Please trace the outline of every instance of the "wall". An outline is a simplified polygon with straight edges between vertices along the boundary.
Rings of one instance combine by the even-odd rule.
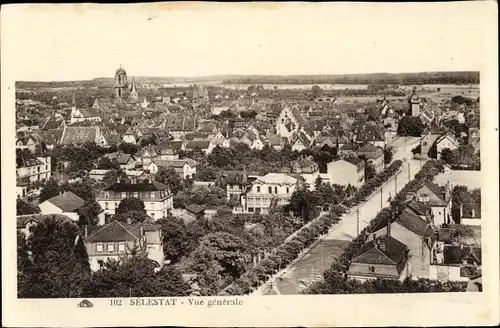
[[[48,201],[46,201],[38,205],[41,211],[41,214],[62,214],[63,212],[63,210],[53,204]]]
[[[430,271],[429,278],[431,279],[443,281],[468,281],[468,277],[460,277],[460,266],[435,265],[430,265]]]
[[[429,269],[431,258],[431,254],[429,249],[426,244],[424,239],[403,227],[397,223],[393,223],[391,226],[391,236],[405,245],[409,248],[409,272],[412,276],[420,278],[429,278]]]
[[[476,219],[473,219],[461,218],[460,223],[462,225],[479,226],[481,226],[481,220],[480,218]]]
[[[348,272],[348,277],[354,279],[364,280],[380,278],[389,278],[389,277],[393,278],[400,277],[398,273],[395,265],[382,265],[378,264],[373,266],[375,267],[375,272],[371,273],[368,268],[373,265],[369,264],[361,263],[351,263]]]

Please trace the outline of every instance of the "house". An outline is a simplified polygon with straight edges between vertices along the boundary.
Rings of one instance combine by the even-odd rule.
[[[453,136],[449,134],[445,134],[441,136],[435,141],[437,153],[437,158],[440,159],[441,157],[442,151],[447,148],[451,150],[454,150],[459,148],[459,143],[454,136]]]
[[[179,115],[170,115],[166,118],[165,125],[165,129],[167,129],[172,137],[176,140],[178,140],[187,134],[194,133],[196,129],[196,116],[192,117],[185,116]]]
[[[88,142],[93,143],[98,143],[100,138],[100,128],[97,126],[84,127],[82,126],[64,126],[61,140],[61,144],[66,145],[82,145]]]
[[[481,226],[481,205],[476,203],[462,203],[460,206],[460,224],[464,225]]]
[[[482,262],[481,248],[477,247],[460,245],[447,245],[439,242],[433,250],[433,257],[429,278],[432,279],[442,281],[468,281],[470,277],[476,275],[481,266]]]
[[[419,202],[427,204],[431,207],[433,216],[434,224],[439,227],[444,224],[448,224],[452,223],[451,214],[451,195],[448,184],[443,190],[438,186],[431,182],[427,182],[421,187],[417,190],[413,192],[413,197]]]
[[[375,170],[376,174],[382,172],[384,168],[384,161],[383,150],[369,143],[358,149],[357,153],[358,157],[366,158],[367,162],[373,166]]]
[[[292,145],[292,149],[293,151],[297,151],[299,152],[308,148],[310,144],[310,140],[308,138],[303,132],[300,132],[296,134],[295,135],[291,141]]]
[[[31,151],[33,153],[35,153],[38,142],[36,138],[32,135],[28,135],[24,134],[22,135],[16,135],[16,142],[15,140],[16,149],[27,149]]]
[[[139,152],[135,154],[135,156],[141,163],[142,168],[145,170],[158,155],[158,154],[156,150],[154,146],[149,145],[139,150]]]
[[[205,213],[206,206],[204,205],[192,204],[185,206],[186,212],[186,213],[190,218],[194,220],[201,219],[204,217]]]
[[[356,139],[355,139],[358,144],[370,144],[376,147],[384,148],[386,144],[385,131],[383,131],[383,127],[378,126],[372,122],[366,122],[358,126],[356,133]]]
[[[432,146],[435,145],[435,141],[439,138],[442,133],[442,130],[436,125],[431,123],[430,127],[426,128],[423,132],[420,140],[421,154],[420,153],[421,158],[427,158],[431,149]]]
[[[424,220],[416,214],[410,208],[406,208],[398,215],[394,215],[388,220],[382,220],[372,231],[368,237],[368,240],[375,239],[384,235],[388,235],[402,243],[409,249],[408,253],[409,259],[408,266],[409,264],[408,273],[414,278],[429,278],[432,251],[437,237],[434,231],[432,224]]]
[[[168,144],[170,143],[160,143],[160,144],[156,146],[156,152],[157,154],[156,159],[163,160],[175,160],[179,159],[179,149],[175,148],[173,148]]]
[[[196,161],[189,159],[185,159],[181,160],[153,160],[147,168],[153,174],[157,174],[160,167],[169,168],[173,168],[176,173],[183,179],[185,179],[189,177],[193,177],[196,172]]]
[[[51,157],[38,154],[41,156],[36,156],[28,150],[21,150],[18,155],[16,152],[16,179],[25,181],[28,183],[39,181],[43,182],[48,179],[52,176],[51,167]]]
[[[356,157],[349,157],[331,162],[327,164],[327,171],[326,175],[330,183],[333,184],[346,185],[344,186],[350,185],[359,188],[364,184],[365,180],[365,165],[364,161]]]
[[[352,157],[357,155],[356,151],[357,149],[357,145],[353,143],[347,143],[341,146],[340,147],[338,153],[339,157],[343,158]]]
[[[42,126],[42,130],[44,131],[53,130],[57,130],[61,129],[65,126],[65,122],[64,118],[60,115],[52,115],[46,119]]]
[[[225,178],[226,188],[227,200],[232,207],[233,207],[233,211],[241,212],[245,211],[246,207],[246,194],[248,189],[251,185],[251,181],[248,177],[246,170],[241,171],[233,171],[227,172]]]
[[[281,151],[283,148],[287,143],[287,139],[278,135],[270,135],[268,138],[268,145],[278,151]]]
[[[183,150],[188,151],[192,151],[196,149],[200,149],[202,151],[207,155],[209,155],[213,149],[213,144],[209,141],[205,140],[197,141],[192,140],[194,141],[190,141],[186,142],[184,148],[183,146]]]
[[[307,121],[303,118],[299,111],[296,107],[291,108],[289,107],[284,107],[280,113],[276,121],[276,131],[278,135],[286,138],[290,141],[293,136],[296,133],[303,127],[308,125]]]
[[[76,105],[74,95],[73,96],[73,104],[70,115],[70,124],[87,121],[95,122],[99,122],[102,120],[98,113],[95,110],[95,108],[84,108],[80,109],[76,108]]]
[[[385,235],[372,240],[364,244],[351,262],[347,274],[347,278],[362,281],[374,279],[393,279],[402,281],[409,276],[409,250],[407,246],[391,236]]]
[[[47,149],[49,150],[53,149],[54,146],[60,143],[61,139],[62,139],[63,129],[53,129],[45,131],[41,131],[41,140]]]
[[[154,261],[158,269],[162,267],[164,263],[161,229],[155,225],[151,224],[138,224],[132,225],[130,221],[126,223],[116,220],[102,226],[99,226],[89,235],[84,240],[92,272],[103,268],[104,263],[110,260],[120,261],[125,258],[130,256],[134,252],[145,252],[150,260]]]
[[[137,144],[137,140],[135,135],[132,130],[133,129],[128,128],[124,135],[122,137],[122,142],[126,143],[135,144],[133,145]]]
[[[292,161],[291,166],[291,173],[300,175],[309,186],[313,189],[315,182],[319,175],[319,168],[310,155],[308,158]]]
[[[88,177],[91,179],[98,181],[102,181],[103,180],[106,173],[110,171],[111,170],[103,169],[91,169],[93,170],[89,171]]]
[[[104,155],[111,160],[116,159],[119,164],[121,169],[128,170],[132,170],[136,168],[136,166],[140,166],[140,160],[136,159],[135,155],[130,154],[126,154],[121,152],[116,152],[108,154]]]
[[[146,213],[155,220],[166,217],[168,212],[172,210],[173,206],[173,195],[168,186],[150,179],[139,181],[133,178],[127,181],[125,180],[117,180],[117,182],[107,187],[100,191],[98,196],[97,201],[104,210],[104,220],[107,221],[114,213],[122,199],[134,197],[138,198],[144,202]],[[105,222],[100,223],[104,224]]]
[[[268,213],[270,207],[274,202],[280,206],[288,204],[289,200],[293,193],[299,180],[297,178],[285,173],[269,173],[264,176],[257,177],[253,182],[251,188],[246,195],[246,211],[251,213],[255,212],[259,213]]]
[[[68,191],[42,202],[39,206],[41,214],[62,214],[67,216],[74,221],[79,221],[79,215],[78,211],[85,205],[85,201],[81,198],[73,193]]]
[[[477,274],[477,275],[469,277],[469,280],[467,288],[467,292],[482,292],[483,290],[482,275],[481,273]]]

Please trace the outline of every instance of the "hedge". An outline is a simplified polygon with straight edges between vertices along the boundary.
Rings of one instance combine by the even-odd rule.
[[[274,274],[288,265],[299,256],[302,251],[308,247],[323,234],[326,234],[331,226],[341,220],[335,210],[333,212],[312,221],[310,225],[301,229],[292,239],[277,247],[272,254],[247,271],[230,285],[223,290],[219,295],[242,295],[251,293],[253,288],[257,288],[264,283]],[[371,193],[382,185],[398,172],[403,163],[399,160],[396,160],[382,172],[372,179],[366,182],[356,193],[353,197],[358,202],[366,200]]]
[[[345,293],[349,292],[349,288],[345,287],[347,283],[345,274],[349,267],[351,261],[357,254],[364,243],[366,234],[369,233],[383,220],[391,217],[392,213],[390,206],[384,208],[371,220],[369,225],[362,230],[360,234],[348,244],[344,251],[334,262],[331,267],[324,272],[323,277],[323,281],[314,284],[302,292],[305,294],[318,294]],[[444,162],[441,160],[429,160],[415,176],[415,178],[405,185],[397,194],[394,199],[397,205],[401,205],[406,198],[407,193],[420,187],[427,181],[432,181],[435,176],[444,170]],[[363,293],[358,289],[354,288],[352,293]],[[340,285],[348,289],[338,289]],[[337,289],[339,290],[336,292],[331,292]],[[446,290],[445,286],[442,290]]]

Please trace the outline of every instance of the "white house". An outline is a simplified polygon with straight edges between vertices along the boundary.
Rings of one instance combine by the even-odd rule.
[[[436,140],[437,158],[441,158],[441,154],[444,149],[449,148],[450,150],[454,150],[458,148],[459,148],[459,142],[456,140],[457,139],[449,134],[444,134]]]
[[[364,184],[365,180],[365,168],[364,161],[358,158],[354,157],[350,157],[348,158],[342,159],[335,161],[333,161],[327,164],[327,175],[328,181],[332,184],[336,184],[348,186],[349,184],[355,187],[360,187]]]
[[[298,179],[286,173],[268,173],[267,175],[258,177],[253,182],[250,190],[246,195],[246,200],[247,212],[254,212],[267,213],[273,199],[276,199],[277,205],[284,205],[288,204],[289,200],[297,185]]]
[[[84,206],[85,202],[83,199],[71,192],[65,192],[61,194],[45,201],[38,205],[42,214],[62,214],[67,216],[74,221],[78,221],[79,217],[78,210]]]
[[[135,145],[137,143],[135,135],[130,128],[129,128],[123,136],[122,139],[123,142],[126,143],[134,144]]]

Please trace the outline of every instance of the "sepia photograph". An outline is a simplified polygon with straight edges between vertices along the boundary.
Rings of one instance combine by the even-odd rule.
[[[182,3],[131,5],[2,5],[2,179],[2,207],[13,208],[8,214],[2,209],[2,239],[9,238],[11,297],[25,305],[49,304],[54,311],[67,300],[80,316],[99,310],[121,311],[183,307],[188,314],[195,306],[226,313],[249,307],[248,302],[282,302],[280,296],[297,296],[292,312],[323,295],[341,303],[344,297],[356,308],[368,293],[374,303],[392,294],[394,305],[405,296],[416,302],[442,294],[447,299],[445,314],[453,313],[453,298],[463,297],[460,306],[480,305],[465,297],[476,297],[491,308],[476,309],[488,323],[498,319],[498,284],[498,121],[496,65],[497,48],[486,44],[496,37],[496,18],[486,13],[494,8],[489,1],[478,3],[414,4],[253,3]],[[310,318],[309,325],[339,325],[315,315]],[[402,317],[411,313],[413,304],[406,300]]]

